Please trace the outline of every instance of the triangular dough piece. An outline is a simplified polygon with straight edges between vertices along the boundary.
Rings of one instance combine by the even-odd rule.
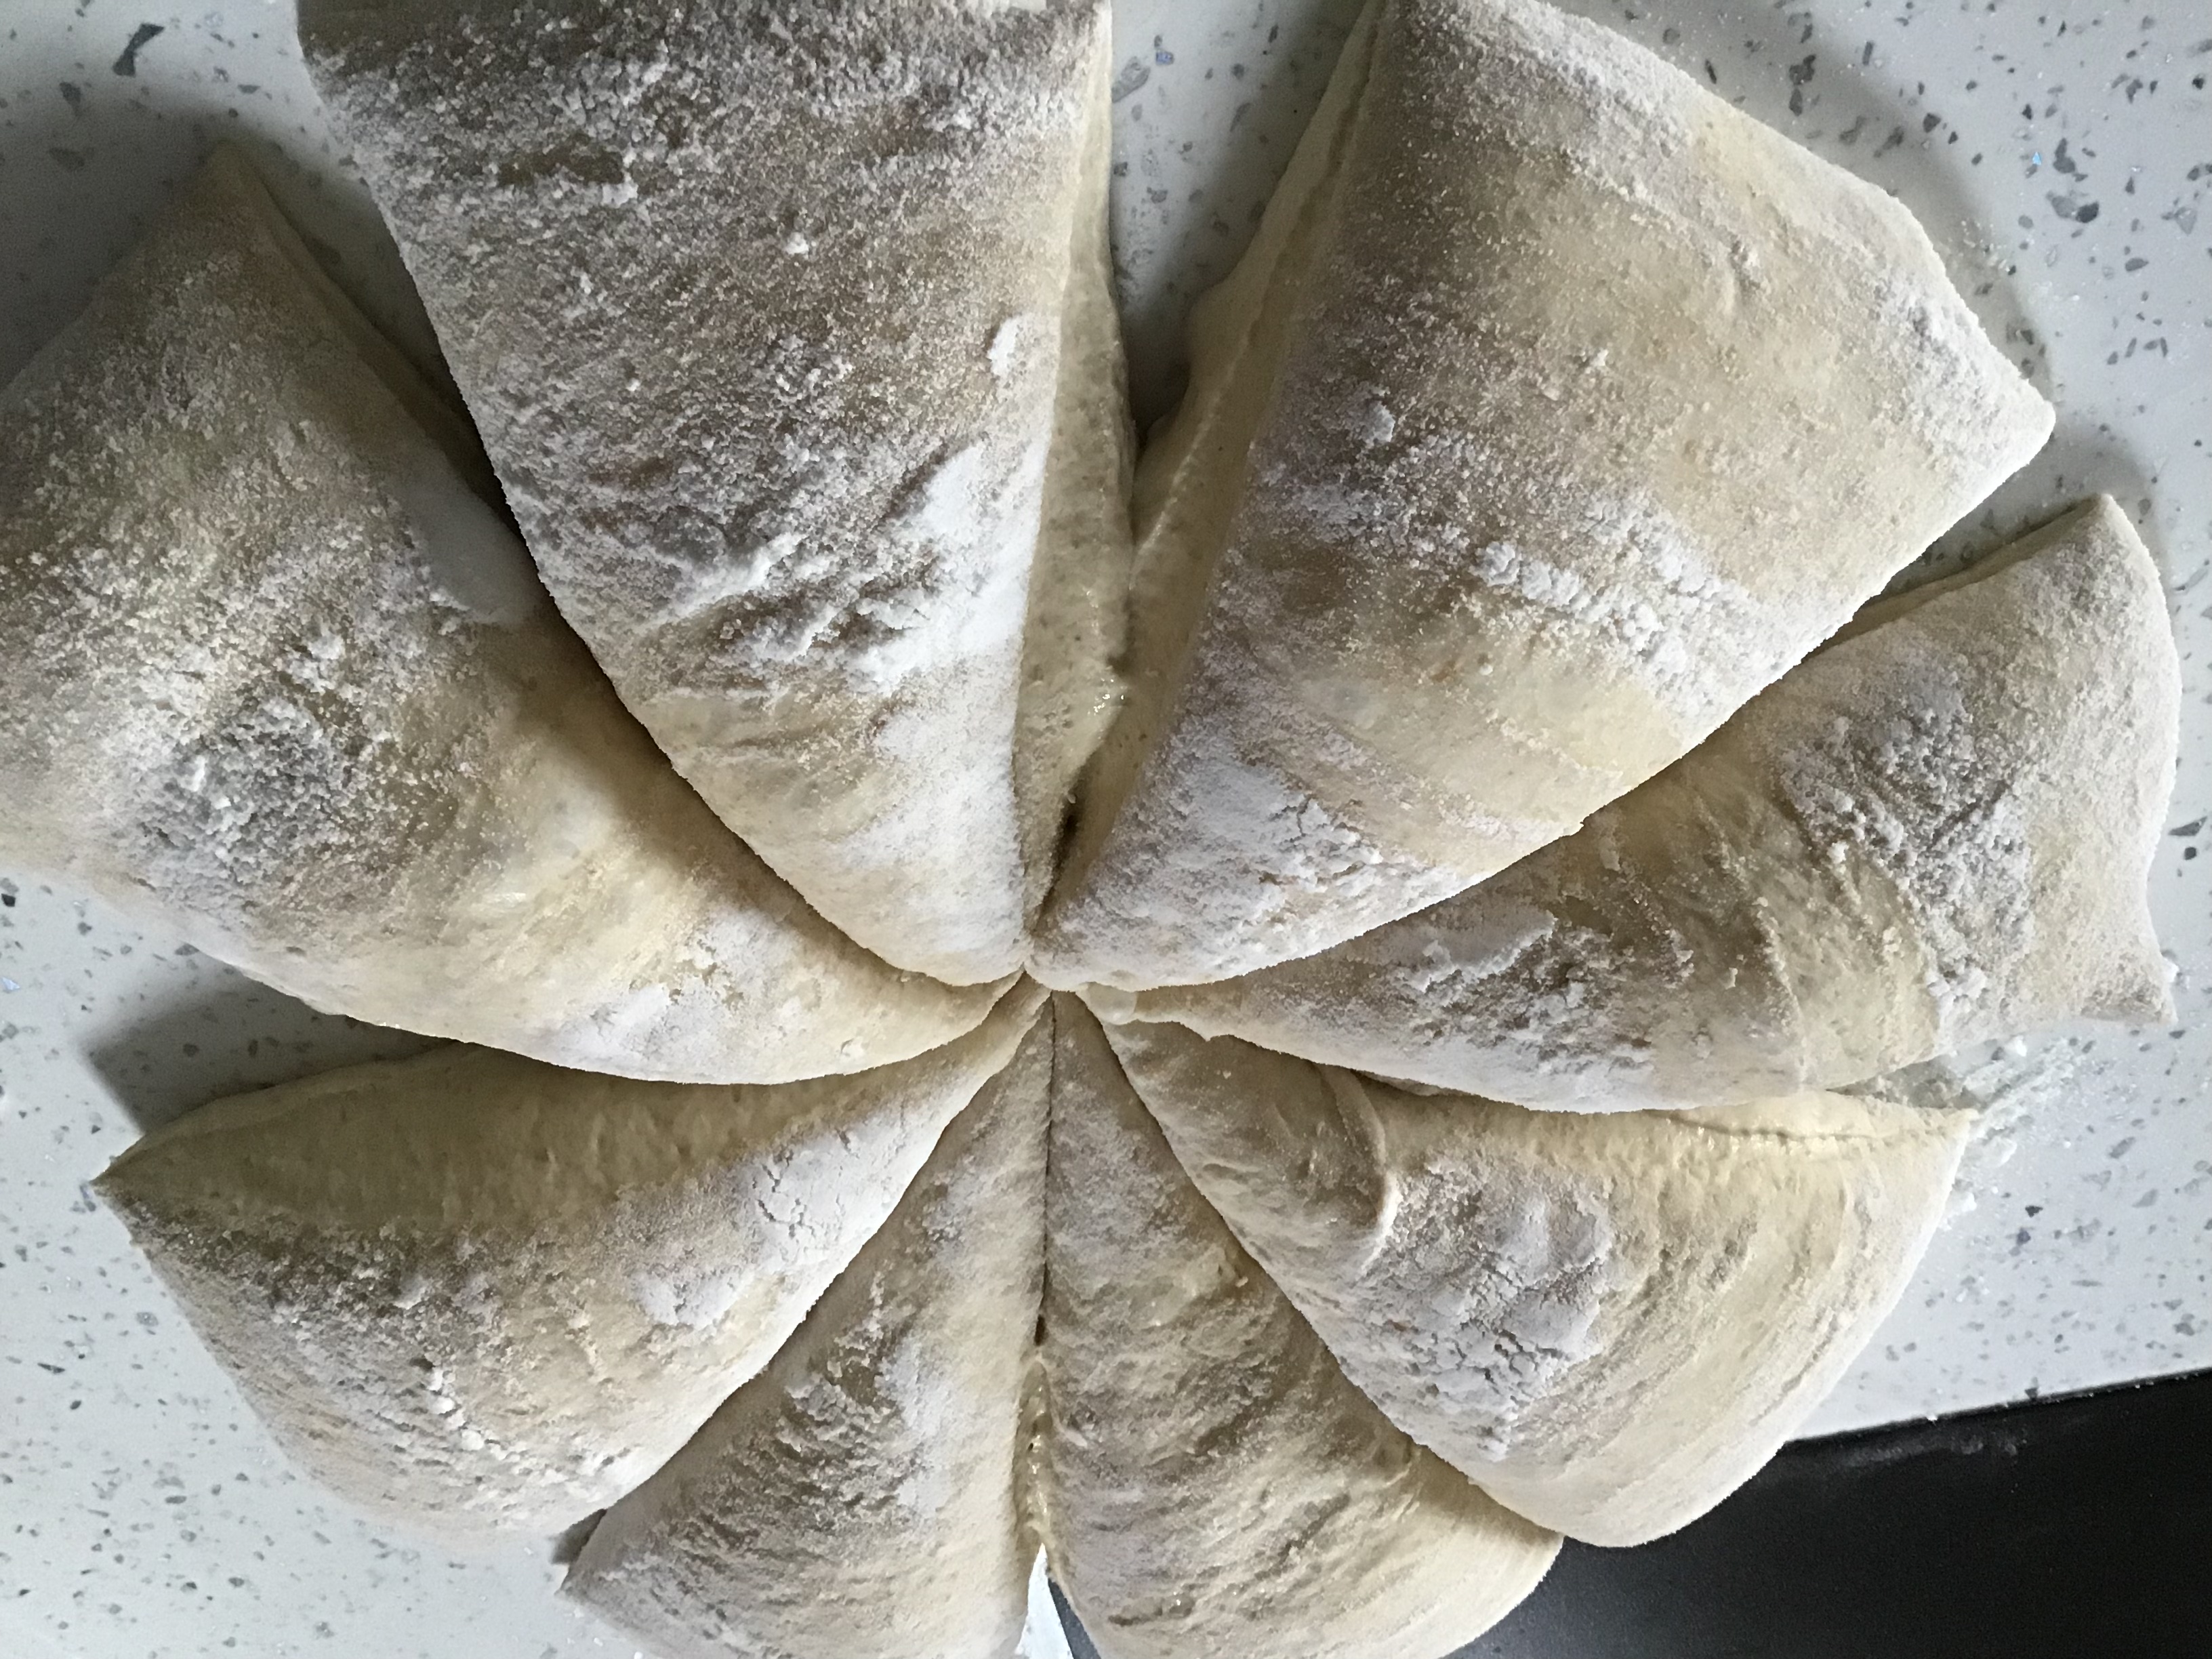
[[[1437,1458],[1415,1446],[1349,1383],[1320,1340],[1188,1183],[1086,1010],[1059,998],[1048,1191],[1044,1350],[1048,1407],[1041,1493],[1052,1571],[1104,1659],[1296,1654],[1318,1659],[1432,1659],[1480,1635],[1535,1587],[1559,1540],[1500,1508]]]
[[[1059,693],[1105,668],[1042,665],[1018,720],[1033,552],[1042,581],[1113,587],[1126,575],[1126,516],[1085,495],[1115,473],[1121,406],[1111,302],[1097,246],[1104,206],[1110,31],[1097,0],[846,0],[763,12],[521,0],[310,0],[301,25],[311,65],[393,228],[546,581],[626,701],[714,809],[831,921],[890,961],[959,983],[994,979],[1019,965],[1027,905],[1041,898],[1048,855],[1079,751],[1013,762],[1016,730],[1087,744],[1088,700]],[[1115,643],[1066,622],[1085,602],[1041,599],[1054,645]],[[1048,822],[1019,824],[1017,793]]]
[[[566,1590],[666,1659],[1010,1659],[1026,1621],[1035,1542],[1021,1516],[1015,1480],[1026,1439],[1025,1387],[1033,1367],[1042,1276],[1046,1110],[1052,1052],[1050,1018],[1036,1024],[1008,1066],[954,1122],[898,1207],[764,1371],[733,1395],[666,1466],[600,1521],[567,1580]]]
[[[0,747],[0,850],[100,894],[293,995],[361,1019],[484,1043],[600,1072],[700,1081],[776,1081],[902,1060],[974,1025],[991,999],[895,970],[834,931],[716,821],[640,731],[546,599],[520,545],[415,418],[437,404],[328,283],[236,153],[221,151],[70,326],[0,395],[0,692],[9,725]]]
[[[1331,1348],[1349,1377],[1399,1425],[1518,1513],[1590,1544],[1633,1545],[1687,1524],[1757,1471],[1828,1392],[1902,1293],[1943,1210],[1969,1119],[1837,1095],[1808,1094],[1692,1114],[1549,1115],[1464,1097],[1420,1097],[1340,1071],[1163,1024],[1111,1027],[1114,1048],[1194,1181]]]
[[[947,1123],[1004,1065],[1035,1016],[1035,995],[1017,992],[975,1031],[932,1054],[862,1075],[762,1087],[641,1084],[555,1068],[491,1051],[453,1047],[399,1064],[365,1066],[215,1103],[142,1141],[100,1177],[99,1189],[281,1443],[320,1480],[371,1510],[445,1535],[563,1528],[620,1497],[667,1459],[737,1387],[770,1359],[830,1282],[891,1212]]]
[[[1139,567],[1132,702],[1102,757],[1100,799],[1120,813],[1088,817],[1042,932],[1042,970],[1055,982],[1141,987],[1216,980],[1321,950],[1487,878],[1680,757],[1825,637],[2044,441],[2052,411],[1980,331],[1911,216],[1881,191],[1814,158],[1622,38],[1528,0],[1377,0],[1363,20],[1245,261],[1194,315],[1192,392],[1139,472]]]
[[[1725,1102],[1849,1083],[1985,1039],[2079,1015],[2147,1022],[2172,1017],[2145,885],[2173,786],[2179,672],[2157,569],[2116,505],[2100,498],[1954,579],[1885,603],[1748,706],[1698,750],[1564,839],[1481,886],[1322,954],[1235,981],[1139,995],[1137,1013],[1366,1071],[1550,1109],[1607,1109]]]

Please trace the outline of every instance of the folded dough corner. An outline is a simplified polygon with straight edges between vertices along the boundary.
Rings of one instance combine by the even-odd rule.
[[[1485,880],[1673,762],[1820,642],[2044,442],[2053,412],[1978,327],[1917,223],[1883,191],[1817,159],[1619,35],[1528,0],[1373,0],[1242,264],[1194,313],[1191,392],[1139,468],[1130,700],[1097,762],[1098,786],[1040,931],[1039,971],[1055,984],[1141,988],[1219,980],[1320,951]]]
[[[897,971],[839,934],[715,820],[637,726],[546,599],[520,544],[415,416],[437,401],[329,283],[236,151],[220,151],[68,325],[0,395],[0,837],[6,856],[79,884],[295,997],[349,1016],[627,1076],[772,1082],[904,1059],[975,1024],[994,994]]]
[[[679,1453],[600,1520],[565,1583],[566,1591],[666,1659],[726,1659],[733,1654],[811,1659],[908,1655],[939,1659],[1011,1659],[1024,1624],[1034,1547],[1018,1490],[1042,1285],[1047,1095],[1053,1068],[1050,1013],[1033,1025],[1009,1064],[954,1121],[894,1212],[765,1370],[734,1394]]]
[[[1492,881],[1320,954],[1231,981],[1138,994],[1130,1011],[1365,1072],[1543,1108],[1587,1110],[1702,1105],[1844,1085],[1978,1042],[2079,1016],[2147,1023],[2168,1018],[2167,969],[2153,932],[2146,884],[2173,785],[2179,732],[2179,668],[2157,568],[2117,505],[2099,497],[1952,578],[1879,603],[1674,767]]]
[[[1559,1549],[1559,1537],[1510,1513],[1401,1432],[1352,1384],[1310,1327],[1193,1188],[1086,1009],[1058,997],[1048,1199],[1043,1353],[1048,1406],[1042,1462],[1047,1548],[1054,1574],[1104,1659],[1296,1653],[1322,1659],[1433,1659],[1474,1639],[1534,1589]]]
[[[640,1083],[556,1068],[503,1054],[456,1046],[401,1063],[362,1066],[214,1103],[146,1138],[112,1165],[97,1187],[277,1441],[320,1481],[383,1516],[450,1539],[518,1531],[549,1534],[620,1498],[675,1454],[737,1387],[769,1362],[834,1279],[891,1215],[946,1127],[1014,1054],[1039,999],[1011,995],[980,1029],[927,1055],[857,1076],[754,1087]]]
[[[1456,1097],[1416,1097],[1370,1079],[1164,1024],[1109,1027],[1114,1050],[1192,1180],[1364,1392],[1398,1425],[1516,1513],[1584,1542],[1617,1546],[1647,1541],[1692,1522],[1758,1471],[1828,1393],[1901,1295],[1943,1212],[1972,1115],[1813,1093],[1708,1111],[1574,1116]]]
[[[1103,238],[1109,37],[1101,0],[913,5],[885,0],[787,9],[771,20],[722,8],[578,6],[563,0],[308,0],[301,23],[308,62],[393,229],[547,586],[631,708],[720,816],[830,921],[890,962],[958,983],[995,980],[1019,965],[1078,769],[1109,707],[1127,553],[1119,354]],[[1024,664],[1025,633],[1055,653]]]

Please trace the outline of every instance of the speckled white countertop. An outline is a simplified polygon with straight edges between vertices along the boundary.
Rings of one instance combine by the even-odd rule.
[[[2109,490],[2136,517],[2166,574],[2185,665],[2184,766],[2154,886],[2182,1018],[2172,1030],[2083,1030],[2044,1036],[1976,1074],[1996,1103],[1949,1220],[1907,1299],[1814,1425],[1835,1430],[2212,1364],[2212,21],[2202,0],[2115,8],[2083,0],[1613,5],[1576,0],[1818,151],[1895,192],[1920,215],[1987,323],[2061,410],[2053,445],[1957,538],[1971,551],[2082,492]],[[556,1601],[547,1546],[459,1559],[360,1521],[289,1470],[83,1183],[144,1127],[220,1094],[420,1047],[419,1040],[320,1017],[26,871],[0,868],[0,1652],[18,1659],[221,1655],[526,1659],[635,1651]],[[295,58],[289,0],[224,0],[181,11],[135,0],[0,0],[0,379],[66,319],[157,203],[218,136],[241,137],[342,282],[418,355],[429,337],[363,193],[348,180]],[[1234,261],[1326,76],[1358,0],[1122,0],[1119,13],[1115,217],[1136,395],[1146,415],[1173,401],[1183,312]]]

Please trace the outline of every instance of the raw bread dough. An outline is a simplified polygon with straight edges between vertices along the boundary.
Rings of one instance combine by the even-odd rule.
[[[1759,1469],[1829,1391],[1903,1291],[1942,1212],[1970,1118],[1832,1094],[1808,1094],[1694,1113],[1575,1117],[1459,1097],[1424,1097],[1229,1039],[1204,1040],[1171,1024],[1110,1027],[1113,1048],[1194,1182],[1334,1352],[1347,1376],[1401,1427],[1522,1516],[1595,1545],[1641,1543],[1693,1521]]]
[[[2178,741],[2179,667],[2157,570],[2118,507],[2100,497],[1955,579],[1881,604],[1667,772],[1492,882],[1311,958],[1219,984],[1142,994],[1135,1012],[1353,1068],[1550,1109],[1599,1109],[1715,1103],[1849,1083],[1981,1041],[2079,1015],[2148,1023],[2172,1018],[2146,886],[2172,785]]]
[[[668,1659],[1010,1659],[1025,1625],[1036,1541],[1020,1516],[1015,1477],[1025,1434],[1024,1387],[1033,1367],[1042,1275],[1046,1109],[1053,1049],[1048,1018],[1034,1025],[1011,1063],[955,1121],[898,1207],[764,1371],[732,1395],[668,1465],[612,1509],[593,1532],[567,1581],[567,1591]]]
[[[1047,1224],[1044,1356],[1049,1408],[1042,1487],[1048,1549],[1055,1576],[1104,1659],[1297,1654],[1316,1659],[1431,1659],[1474,1638],[1535,1587],[1559,1540],[1509,1514],[1383,1419],[1186,1180],[1085,1010],[1059,997]]]
[[[991,998],[894,970],[831,929],[715,820],[653,747],[544,599],[521,547],[409,411],[437,404],[328,283],[236,153],[223,150],[0,399],[0,696],[9,718],[0,754],[0,850],[94,891],[289,994],[347,1015],[617,1074],[704,1081],[776,1081],[902,1060],[974,1025]]]
[[[1080,810],[1085,771],[1124,702],[1126,686],[1118,665],[1124,653],[1133,553],[1129,500],[1135,437],[1129,423],[1119,316],[1115,306],[1107,208],[1111,163],[1111,105],[1095,100],[1081,176],[1088,195],[1078,203],[1075,263],[1062,328],[1054,455],[1043,502],[1043,529],[1034,556],[1012,769],[1026,881],[1025,915],[1034,920],[1051,886],[1071,823]]]
[[[808,5],[615,6],[603,0],[307,0],[301,23],[310,64],[393,228],[548,586],[632,708],[714,810],[830,921],[890,961],[960,983],[994,979],[1015,968],[1049,867],[1026,869],[1055,838],[1076,755],[1033,754],[1016,780],[1014,735],[1088,741],[1085,685],[1102,682],[1103,661],[1031,673],[1021,719],[1024,617],[1039,615],[1059,647],[1114,645],[1084,625],[1080,594],[1030,599],[1031,565],[1060,585],[1115,586],[1127,556],[1093,490],[1122,419],[1100,235],[1109,42],[1103,0],[828,0]]]
[[[667,1459],[738,1386],[770,1360],[827,1286],[890,1214],[946,1124],[1006,1062],[1036,1013],[1037,997],[1025,988],[969,1035],[922,1057],[857,1076],[753,1088],[642,1084],[561,1070],[488,1050],[452,1047],[399,1064],[365,1066],[215,1103],[145,1139],[110,1168],[97,1186],[279,1442],[320,1480],[385,1516],[447,1536],[562,1528],[621,1497]]]
[[[1911,215],[1879,190],[1820,161],[1616,34],[1527,0],[1377,0],[1363,20],[1245,261],[1194,314],[1192,392],[1137,477],[1139,553],[1130,703],[1100,760],[1100,786],[1042,928],[1038,969],[1053,982],[1140,987],[1218,980],[1322,950],[1489,878],[1680,757],[1820,641],[2044,441],[2052,411],[1979,330]]]

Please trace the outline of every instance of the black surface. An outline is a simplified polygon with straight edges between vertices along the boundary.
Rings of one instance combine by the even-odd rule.
[[[1711,1515],[1671,1537],[1636,1549],[1608,1551],[1569,1544],[1537,1594],[1455,1659],[2212,1659],[2212,1373],[1793,1445]],[[1304,1659],[1285,1655],[1218,1656],[1218,1659]]]
[[[1794,1445],[1711,1515],[1671,1537],[1632,1551],[1602,1551],[1570,1544],[1540,1591],[1490,1635],[1463,1650],[1463,1659],[1850,1659],[1921,1655],[1974,1659],[2212,1659],[2212,1374]]]

